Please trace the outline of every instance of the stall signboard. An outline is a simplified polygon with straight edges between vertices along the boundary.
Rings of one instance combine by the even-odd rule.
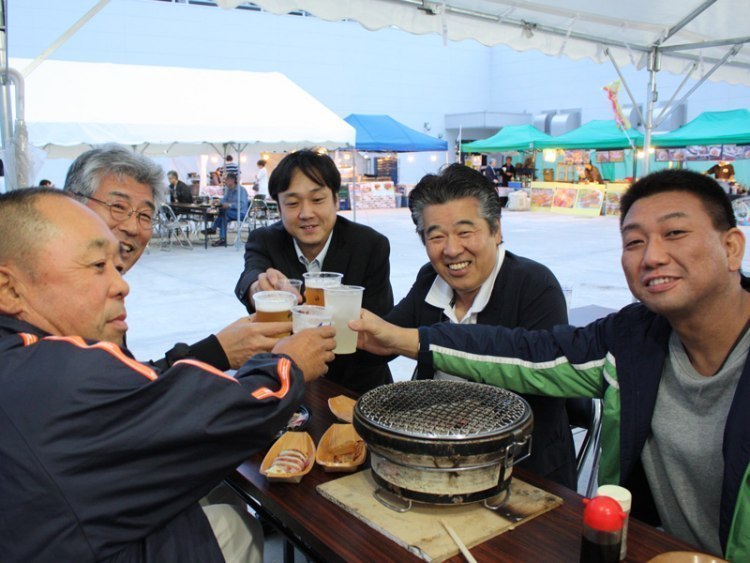
[[[596,216],[600,215],[604,199],[604,187],[597,184],[563,185],[556,187],[551,212],[556,213],[583,216]]]
[[[551,211],[555,189],[553,183],[541,182],[532,182],[530,186],[530,205],[532,211]]]
[[[703,146],[693,146],[682,148],[669,149],[665,148],[657,149],[655,157],[657,162],[678,161],[676,162],[693,161],[715,161],[722,160],[729,161],[741,159],[750,159],[750,146],[724,145],[707,145]]]
[[[624,162],[624,150],[613,150],[611,151],[596,151],[596,161],[600,163],[613,162]]]
[[[396,208],[395,197],[396,193],[393,181],[374,181],[372,182],[363,182],[357,183],[354,199],[357,209],[373,209]],[[350,197],[352,196],[350,187]]]
[[[583,216],[599,216],[604,202],[604,187],[597,184],[574,184],[562,182],[532,182],[530,188],[531,193],[530,198],[532,211],[548,211],[556,213]]]
[[[620,212],[620,199],[630,186],[628,183],[606,183],[605,188],[604,204],[605,208],[605,215],[610,216],[619,216]]]

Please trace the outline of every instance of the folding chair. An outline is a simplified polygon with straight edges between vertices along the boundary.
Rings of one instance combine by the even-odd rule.
[[[594,492],[597,481],[598,467],[601,453],[600,446],[602,415],[602,399],[575,398],[566,400],[566,409],[571,427],[585,430],[583,441],[576,455],[576,473],[579,490],[581,490],[581,480],[590,461],[590,473],[585,490],[585,496],[590,498]]]
[[[161,237],[161,242],[160,246],[161,250],[171,250],[172,246],[175,241],[182,247],[192,249],[192,243],[189,236],[190,228],[186,222],[180,221],[171,207],[167,204],[163,204],[159,214],[159,220],[156,228]]]

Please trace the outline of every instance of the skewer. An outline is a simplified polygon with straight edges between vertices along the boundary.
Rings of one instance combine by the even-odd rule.
[[[469,563],[477,563],[476,559],[472,555],[469,550],[460,538],[455,531],[445,520],[441,519],[440,522],[445,529],[456,544],[459,548],[461,552]]]

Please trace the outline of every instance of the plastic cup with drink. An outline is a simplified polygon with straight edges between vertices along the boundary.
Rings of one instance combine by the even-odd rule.
[[[341,285],[343,274],[332,272],[308,272],[303,274],[305,289],[305,301],[307,305],[325,306],[325,289]]]
[[[293,333],[296,334],[303,330],[323,326],[329,326],[333,324],[332,313],[324,307],[309,305],[299,305],[292,308]]]
[[[334,350],[334,354],[353,354],[356,350],[357,332],[352,330],[347,326],[348,322],[360,318],[362,299],[364,288],[360,286],[340,285],[338,287],[325,287],[325,300],[326,308],[332,312],[334,325],[336,329],[336,339],[337,345]]]
[[[262,291],[254,294],[253,298],[255,306],[257,322],[290,322],[292,319],[292,307],[296,305],[298,298],[295,294],[284,291]]]

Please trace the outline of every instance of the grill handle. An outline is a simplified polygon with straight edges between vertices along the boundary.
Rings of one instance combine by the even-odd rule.
[[[514,440],[513,444],[506,449],[506,454],[505,467],[507,468],[511,467],[529,457],[531,453],[532,439],[531,434],[526,434],[519,442],[517,434]]]

